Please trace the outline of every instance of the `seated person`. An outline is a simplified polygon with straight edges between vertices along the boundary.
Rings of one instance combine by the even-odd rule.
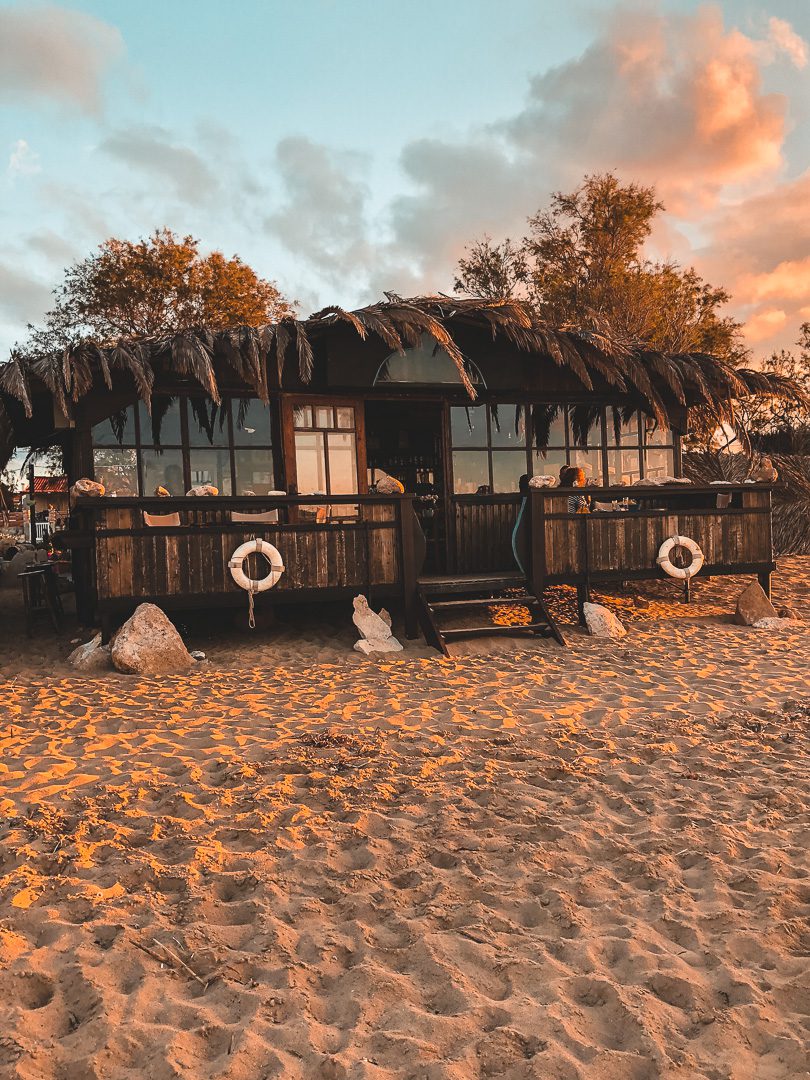
[[[560,472],[560,487],[584,487],[586,482],[585,472],[581,467],[565,466]],[[583,495],[571,495],[568,499],[567,508],[569,513],[577,513],[589,509],[589,499]]]

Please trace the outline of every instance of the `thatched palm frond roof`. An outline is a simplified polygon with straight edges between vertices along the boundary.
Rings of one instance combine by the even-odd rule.
[[[530,307],[516,300],[427,296],[405,299],[388,292],[384,301],[352,311],[331,305],[302,321],[289,316],[272,325],[213,331],[207,328],[188,329],[179,334],[106,343],[82,340],[58,354],[29,356],[17,353],[0,370],[0,409],[3,396],[20,404],[28,417],[37,386],[46,388],[66,415],[99,379],[110,389],[117,374],[129,374],[140,398],[149,404],[157,370],[169,370],[195,381],[214,402],[221,401],[217,367],[224,363],[250,392],[268,401],[268,368],[274,364],[280,380],[293,362],[302,380],[310,380],[315,362],[315,347],[341,327],[355,332],[360,340],[376,338],[392,351],[400,353],[420,343],[424,334],[433,338],[452,359],[471,398],[475,396],[455,334],[464,328],[483,330],[493,339],[505,339],[523,353],[549,359],[575,376],[586,392],[606,383],[616,394],[640,399],[647,411],[666,426],[671,403],[704,406],[718,422],[735,422],[735,402],[750,395],[802,398],[802,391],[787,379],[758,371],[734,368],[722,360],[704,354],[668,354],[631,349],[602,332],[552,327],[540,321]],[[9,431],[8,416],[0,416],[0,430]]]

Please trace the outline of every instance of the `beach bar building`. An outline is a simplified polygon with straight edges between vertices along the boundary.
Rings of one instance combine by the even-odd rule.
[[[774,568],[769,484],[702,486],[678,482],[690,409],[703,408],[719,423],[731,419],[735,402],[752,394],[789,394],[780,380],[703,355],[667,355],[620,348],[602,336],[547,327],[519,302],[428,297],[406,300],[389,294],[384,302],[355,311],[329,307],[307,319],[213,333],[202,328],[166,338],[123,341],[109,347],[83,341],[56,358],[14,359],[0,372],[0,437],[7,456],[15,446],[62,446],[70,485],[85,477],[104,484],[103,497],[72,497],[69,525],[57,539],[71,554],[79,614],[86,621],[101,619],[107,632],[144,600],[173,610],[247,604],[229,566],[235,548],[258,537],[278,549],[285,571],[256,604],[334,599],[364,593],[373,601],[400,602],[408,636],[422,632],[441,649],[452,633],[491,632],[492,626],[442,630],[443,617],[502,600],[530,599],[532,618],[524,629],[560,638],[543,604],[543,589],[558,582],[578,586],[581,602],[594,583],[660,576],[659,547],[671,536],[689,537],[703,552],[702,574],[755,574],[767,589]],[[569,513],[570,489],[521,485],[521,477],[557,476],[565,464],[585,470],[593,513]],[[219,493],[202,497],[185,494],[208,485]]]

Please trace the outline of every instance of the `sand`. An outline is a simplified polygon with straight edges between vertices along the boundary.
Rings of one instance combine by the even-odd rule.
[[[566,624],[569,649],[534,639],[458,645],[450,660],[412,644],[402,656],[372,661],[346,651],[353,637],[340,620],[308,630],[296,623],[253,637],[197,632],[212,662],[181,678],[81,677],[62,663],[70,644],[42,634],[30,649],[4,620],[5,674],[0,699],[0,1079],[66,1080],[326,1078],[554,1078],[558,1080],[776,1080],[810,1075],[810,905],[808,787],[810,620],[773,633],[733,626],[726,617],[744,581],[701,582],[695,605],[684,609],[664,585],[609,599],[631,630],[620,643],[597,641]],[[776,583],[776,601],[807,605],[810,560],[792,559]],[[572,617],[571,596],[560,592],[553,601],[562,618]]]

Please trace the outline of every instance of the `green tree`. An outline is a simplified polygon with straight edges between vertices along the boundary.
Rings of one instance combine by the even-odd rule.
[[[701,351],[736,361],[744,358],[740,323],[718,312],[730,297],[724,290],[705,283],[694,269],[684,269],[673,263],[654,262],[644,257],[643,247],[650,234],[655,217],[664,209],[652,187],[621,183],[612,173],[588,176],[572,194],[554,193],[549,208],[528,219],[528,232],[520,242],[493,243],[488,237],[469,246],[459,263],[455,286],[457,291],[486,297],[515,296],[527,300],[544,320],[559,327],[571,326],[607,334],[625,344],[672,352]]]
[[[100,344],[109,344],[123,338],[164,335],[203,325],[218,331],[242,325],[260,326],[294,312],[294,307],[281,294],[275,283],[264,280],[236,256],[228,259],[218,251],[203,257],[199,251],[199,241],[188,235],[181,238],[165,227],[136,242],[112,238],[102,243],[94,254],[66,269],[64,282],[54,291],[55,306],[46,316],[43,328],[31,328],[31,338],[20,350],[26,354],[48,352],[87,336]]]
[[[745,426],[755,448],[765,452],[806,455],[810,453],[810,410],[799,401],[794,399],[753,398],[740,404]],[[793,352],[783,350],[773,354],[763,363],[763,370],[767,373],[791,380],[803,389],[810,399],[810,321],[801,325],[800,336],[797,342],[799,349],[798,355]]]

